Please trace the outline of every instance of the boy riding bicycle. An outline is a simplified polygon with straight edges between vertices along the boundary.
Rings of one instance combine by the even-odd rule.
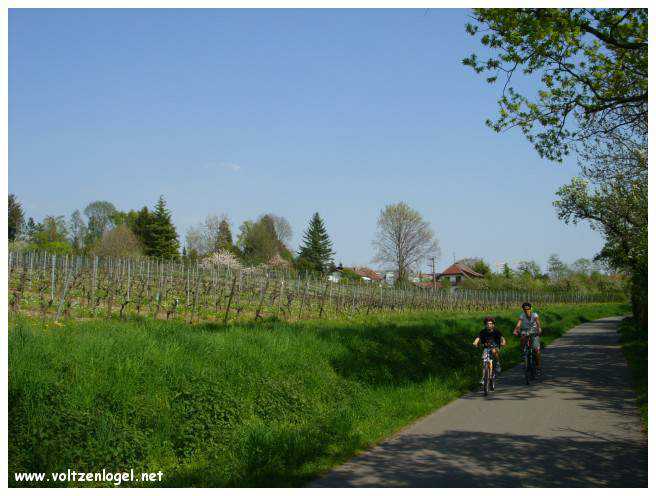
[[[495,326],[495,318],[487,315],[484,319],[484,323],[486,327],[482,330],[472,344],[477,347],[481,344],[485,348],[489,347],[494,357],[496,365],[495,366],[496,373],[500,373],[501,369],[500,360],[500,353],[499,351],[501,346],[505,346],[506,342],[500,331]],[[481,383],[484,381],[481,378]]]
[[[539,377],[542,373],[541,364],[541,358],[540,337],[542,334],[541,322],[537,313],[532,311],[531,303],[526,302],[521,305],[523,311],[519,318],[513,333],[516,337],[521,331],[521,349],[523,350],[526,345],[528,339],[532,337],[532,345],[535,356],[535,360],[537,368],[537,374]]]

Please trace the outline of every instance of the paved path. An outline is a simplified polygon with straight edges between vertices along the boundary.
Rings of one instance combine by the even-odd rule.
[[[471,393],[424,418],[368,452],[354,458],[313,483],[311,487],[447,487],[598,486],[647,487],[647,438],[643,432],[630,383],[630,374],[618,342],[617,318],[603,319],[577,326],[544,350],[545,372],[543,379],[528,388],[523,382],[523,371],[517,367],[502,374],[496,391],[486,398],[480,393]]]

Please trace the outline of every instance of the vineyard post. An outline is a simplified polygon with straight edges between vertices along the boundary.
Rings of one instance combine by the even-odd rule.
[[[260,298],[258,306],[255,317],[255,321],[259,319],[261,315],[261,312],[264,300],[269,283],[269,280],[268,273],[265,281],[263,281],[262,286],[260,290]]]
[[[56,254],[53,254],[51,258],[52,262],[51,275],[51,302],[54,302],[55,288],[55,279],[56,267],[55,269],[56,263]]]
[[[237,271],[234,276],[228,302],[226,308],[224,317],[223,322],[224,327],[227,323],[229,313],[233,297],[237,280]]]
[[[319,315],[319,318],[321,318],[323,314],[324,306],[324,300],[330,284],[330,281],[328,281],[324,289],[321,300]]]

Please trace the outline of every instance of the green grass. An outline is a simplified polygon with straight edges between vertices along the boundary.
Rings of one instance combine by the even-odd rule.
[[[637,397],[637,403],[642,419],[645,430],[647,430],[648,423],[648,348],[647,329],[641,327],[635,319],[631,318],[627,318],[621,322],[619,327],[620,339],[623,351],[632,374],[634,386]]]
[[[145,319],[72,322],[42,328],[37,320],[22,318],[9,323],[9,481],[13,484],[13,472],[98,471],[106,470],[164,471],[164,486],[302,486],[322,472],[477,386],[480,355],[470,344],[481,326],[482,313],[416,313],[337,321],[309,321],[292,325],[274,321],[228,327],[209,324],[194,325]],[[547,343],[579,323],[609,315],[627,314],[627,306],[615,304],[595,304],[575,307],[557,306],[540,309]],[[503,354],[505,367],[519,362],[518,340],[510,335],[519,311],[497,313],[497,322],[510,344]]]

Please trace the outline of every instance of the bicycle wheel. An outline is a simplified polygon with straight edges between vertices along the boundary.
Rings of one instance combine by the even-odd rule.
[[[524,364],[525,380],[527,385],[531,384],[530,383],[530,373],[531,375],[530,368],[530,360],[529,353],[528,351],[525,353]]]
[[[536,376],[536,371],[535,358],[532,351],[531,350],[530,357],[530,372],[531,380],[535,380]]]
[[[485,396],[487,396],[489,388],[489,368],[486,363],[485,365],[484,376],[484,380],[483,391]]]

